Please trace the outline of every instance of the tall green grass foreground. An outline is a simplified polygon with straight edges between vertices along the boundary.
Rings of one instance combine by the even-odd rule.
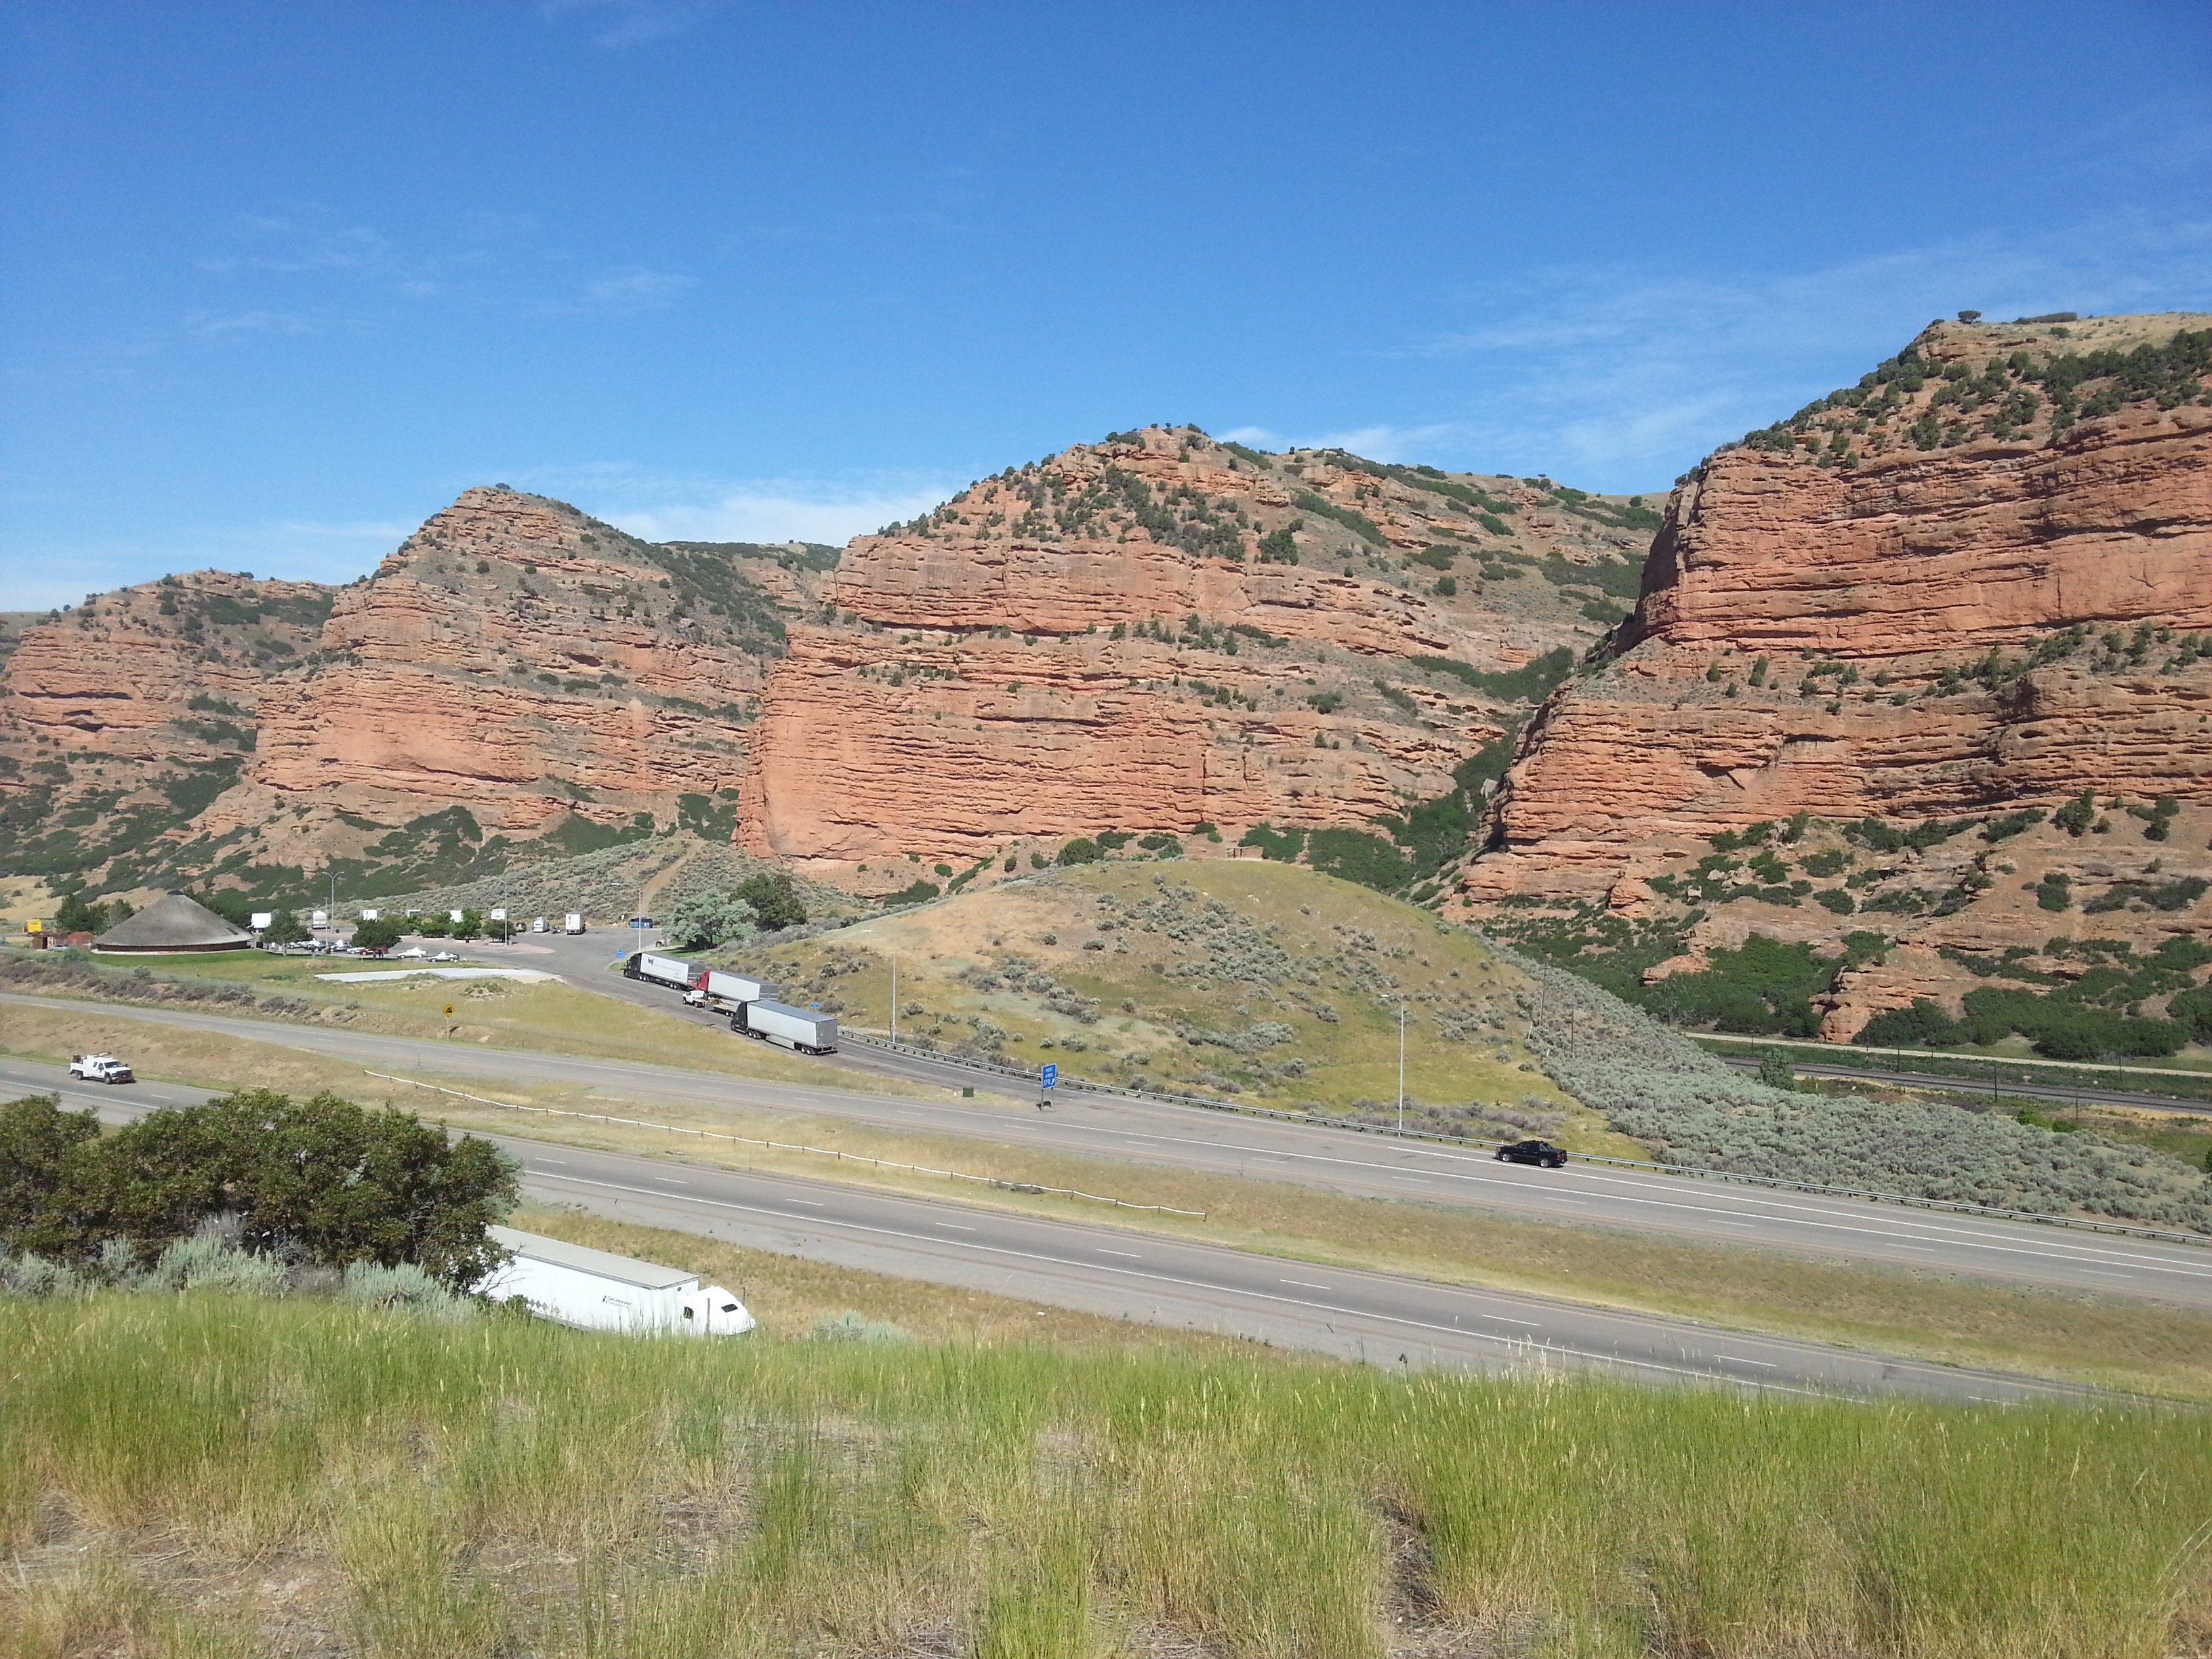
[[[2203,1552],[2212,1491],[2212,1425],[2199,1413],[2053,1407],[1972,1409],[1648,1390],[1580,1381],[1503,1382],[1142,1358],[1100,1361],[1039,1350],[626,1340],[496,1317],[453,1326],[330,1305],[198,1294],[0,1304],[0,1652],[246,1654],[331,1649],[404,1659],[538,1653],[603,1659],[919,1651],[1050,1659],[1200,1644],[1206,1653],[1357,1659],[1458,1632],[1505,1652],[1584,1656],[1984,1656],[1995,1659],[2163,1659],[2212,1633]]]

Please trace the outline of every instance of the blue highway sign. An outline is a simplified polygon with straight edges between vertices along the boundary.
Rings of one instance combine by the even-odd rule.
[[[1048,1090],[1053,1088],[1056,1084],[1058,1071],[1056,1064],[1048,1063],[1042,1067],[1041,1080],[1042,1087]]]

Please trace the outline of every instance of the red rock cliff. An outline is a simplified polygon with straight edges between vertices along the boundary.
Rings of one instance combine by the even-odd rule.
[[[1633,915],[1652,910],[1648,881],[1710,854],[1709,837],[1802,813],[1837,824],[1870,817],[1910,822],[2056,807],[2087,789],[2125,801],[2212,802],[2212,410],[2199,380],[2136,397],[2115,380],[2091,380],[2068,407],[2036,375],[2050,357],[2081,348],[2129,347],[2212,319],[2103,319],[2059,344],[2045,331],[1950,325],[1934,327],[1904,360],[1913,373],[1711,458],[1675,495],[1652,556],[1629,648],[1557,694],[1528,730],[1496,817],[1499,845],[1463,872],[1467,911],[1495,919],[1532,900],[1602,900]],[[2030,901],[1991,897],[1976,912],[1882,926],[1938,944],[1988,933],[1983,920],[2027,905],[2006,927],[2051,930]],[[1769,933],[1825,939],[1866,924],[1806,905],[1757,915]],[[2113,857],[2045,830],[2011,845],[2058,870]],[[1741,935],[1747,910],[1713,911],[1701,939]],[[2185,852],[2165,847],[2166,872],[2205,863],[2202,836]]]
[[[1503,567],[1494,587],[1475,578],[1477,491],[1455,484],[1456,496],[1326,458],[1271,462],[1192,434],[1151,429],[984,481],[925,522],[851,544],[822,618],[793,628],[752,745],[742,840],[750,851],[830,866],[907,854],[971,860],[1024,836],[1057,839],[1109,829],[1181,833],[1206,822],[1234,834],[1259,822],[1361,825],[1450,787],[1451,769],[1501,729],[1500,699],[1405,672],[1406,659],[1424,656],[1509,671],[1558,646],[1586,644],[1598,630],[1559,600],[1558,589]],[[1553,558],[1616,563],[1621,532],[1547,520],[1522,532]],[[1431,549],[1430,572],[1460,564],[1468,583],[1407,579],[1400,551]]]

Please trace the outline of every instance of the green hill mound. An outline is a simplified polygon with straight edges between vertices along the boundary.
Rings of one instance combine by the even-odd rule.
[[[1737,1173],[2043,1212],[2087,1212],[2212,1232],[2203,1175],[2160,1152],[1944,1105],[1884,1103],[1770,1088],[1734,1072],[1645,1013],[1570,973],[1527,958],[1406,902],[1307,868],[1273,862],[1125,860],[1050,870],[750,954],[748,963],[863,1032],[890,1030],[892,957],[896,957],[899,1039],[951,1054],[1028,1067],[1056,1062],[1069,1077],[1395,1123],[1401,1010],[1408,1125],[1498,1139],[1536,1133],[1578,1151],[1649,1158]]]
[[[1409,1124],[1480,1135],[1543,1134],[1577,1149],[1644,1155],[1548,1079],[1529,1048],[1529,972],[1479,937],[1366,888],[1296,866],[1256,860],[1104,863],[1041,873],[768,951],[764,969],[800,1001],[817,1002],[856,1030],[887,1035],[891,1028],[891,957],[897,956],[900,1041],[961,1056],[1030,1067],[1055,1062],[1066,1076],[1286,1109],[1396,1121],[1401,1009]]]

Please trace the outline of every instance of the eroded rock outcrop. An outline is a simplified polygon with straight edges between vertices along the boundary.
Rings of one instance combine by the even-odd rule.
[[[1368,824],[1454,788],[1453,770],[1506,728],[1529,693],[1480,682],[1590,643],[1604,623],[1586,614],[1638,536],[1624,509],[1601,502],[1580,519],[1520,481],[1455,479],[1333,457],[1265,458],[1183,431],[1148,428],[983,481],[926,520],[851,544],[820,617],[794,624],[752,744],[743,837],[748,849],[833,871],[897,856],[977,860],[1021,837],[1054,839],[1108,830],[1182,833],[1207,823],[1231,834],[1266,821],[1319,826]]]
[[[1872,819],[1913,824],[2051,812],[2088,791],[2108,840],[2032,825],[2003,836],[2004,861],[2069,878],[2086,896],[2114,881],[2211,874],[2192,809],[2212,805],[2212,405],[2189,349],[2165,351],[2162,368],[2068,380],[2051,363],[2076,349],[2127,351],[2212,320],[2183,319],[2106,319],[2070,331],[1938,325],[1860,387],[1709,459],[1675,494],[1646,571],[1644,593],[1617,656],[1555,696],[1530,726],[1496,810],[1494,848],[1464,869],[1457,912],[1515,931],[1514,915],[1567,911],[1673,884],[1674,915],[1698,949],[1751,912],[1767,934],[1832,945],[1875,906],[1887,934],[1966,951],[2015,947],[2060,929],[2051,911],[1996,876],[1948,908],[1940,900],[1993,844],[1952,839],[1898,854],[1891,877],[1871,879],[1871,845],[1821,878],[1803,861],[1846,844],[1820,830]],[[1730,859],[1712,839],[1795,819],[1797,834],[1767,855],[1789,871],[1754,875],[1741,858],[1719,882],[1698,874]],[[2120,933],[2203,927],[2203,916],[2133,905],[2107,913]],[[1884,1001],[1869,969],[1829,1025],[1844,1036]],[[2148,848],[2137,832],[2164,799],[2185,814]],[[1665,902],[1635,913],[1656,927]],[[1952,972],[1953,1000],[1972,978]]]

